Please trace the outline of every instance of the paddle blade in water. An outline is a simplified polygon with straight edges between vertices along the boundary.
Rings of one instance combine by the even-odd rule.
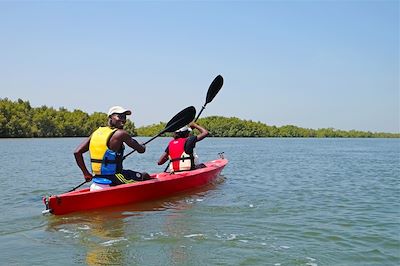
[[[206,100],[206,104],[207,104],[212,101],[222,87],[223,85],[223,77],[220,75],[218,75],[212,82],[208,90]]]
[[[181,111],[172,118],[167,124],[164,130],[164,132],[173,132],[186,125],[193,121],[194,117],[195,117],[196,111],[195,107],[191,106],[189,106]]]

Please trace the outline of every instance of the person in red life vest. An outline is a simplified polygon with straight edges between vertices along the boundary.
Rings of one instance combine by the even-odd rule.
[[[131,111],[119,106],[114,106],[109,109],[108,116],[108,126],[102,127],[99,128],[95,131],[77,147],[74,153],[75,159],[77,164],[81,170],[87,182],[91,181],[92,177],[101,177],[111,180],[111,186],[151,179],[148,173],[142,173],[130,170],[124,170],[122,165],[124,148],[125,148],[124,143],[140,153],[144,153],[146,149],[145,145],[139,143],[128,134],[123,128],[126,122],[126,116],[131,115]],[[84,163],[83,154],[88,151],[90,153],[92,173],[90,173]]]
[[[198,165],[197,156],[194,150],[196,143],[200,141],[206,137],[210,133],[205,129],[194,122],[190,122],[189,127],[186,126],[174,132],[174,139],[170,141],[168,146],[165,151],[161,156],[158,161],[158,165],[162,165],[169,160],[170,162],[170,172],[175,172],[193,170],[197,168],[201,168],[203,165]],[[199,130],[200,134],[196,136],[190,134],[193,128]]]

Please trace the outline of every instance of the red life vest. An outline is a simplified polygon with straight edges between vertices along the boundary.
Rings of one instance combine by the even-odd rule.
[[[187,154],[184,149],[184,148],[187,138],[177,138],[179,139],[175,139],[171,140],[168,147],[170,163],[170,168],[171,172],[185,171],[194,169],[195,168],[194,163],[194,158],[193,154]]]

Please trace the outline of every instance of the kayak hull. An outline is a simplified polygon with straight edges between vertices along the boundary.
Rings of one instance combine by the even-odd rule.
[[[120,185],[93,191],[88,188],[78,190],[58,195],[54,195],[45,200],[46,210],[54,215],[61,215],[73,212],[83,211],[111,206],[114,206],[157,199],[173,195],[182,192],[201,187],[215,180],[228,162],[226,159],[218,159],[205,163],[206,167],[190,171],[180,172],[174,174],[166,173],[152,174],[150,180]]]

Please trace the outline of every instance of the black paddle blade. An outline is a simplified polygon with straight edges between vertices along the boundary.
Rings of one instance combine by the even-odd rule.
[[[163,130],[149,140],[144,143],[145,145],[147,144],[156,138],[167,132],[173,132],[188,124],[193,121],[194,117],[195,117],[196,111],[195,107],[191,106],[184,109],[174,116],[167,124],[164,130]],[[123,160],[128,156],[137,150],[133,150],[127,154],[123,157]],[[78,187],[84,184],[82,182],[82,184],[78,186]],[[76,189],[75,187],[73,190]]]
[[[220,75],[218,75],[211,83],[207,93],[206,102],[205,104],[207,104],[211,102],[220,90],[221,89],[223,85],[223,81],[224,81],[222,76]]]
[[[193,121],[194,117],[195,117],[196,111],[195,107],[191,106],[189,106],[181,111],[172,118],[167,124],[163,132],[173,132],[188,124]]]

